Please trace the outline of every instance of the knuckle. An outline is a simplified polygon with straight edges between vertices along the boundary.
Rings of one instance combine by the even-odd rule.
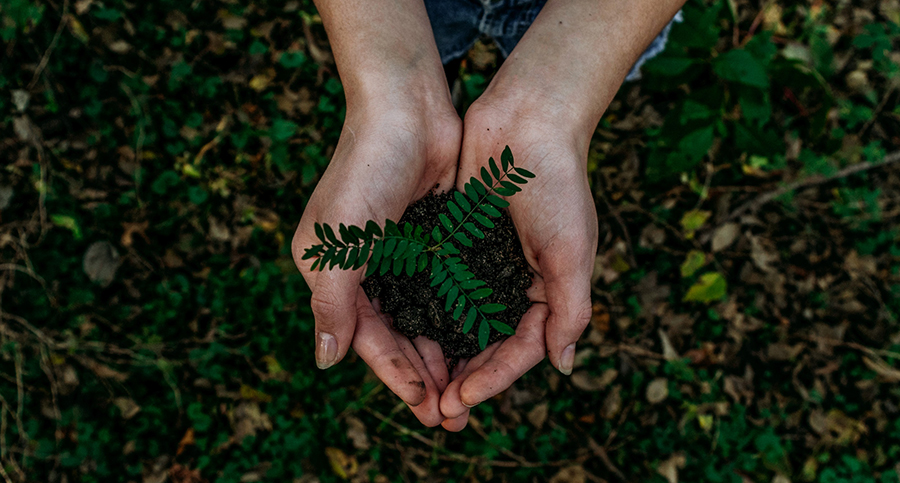
[[[341,308],[338,300],[332,292],[322,290],[318,290],[313,293],[310,300],[310,305],[317,322],[323,321],[329,323],[337,316]]]

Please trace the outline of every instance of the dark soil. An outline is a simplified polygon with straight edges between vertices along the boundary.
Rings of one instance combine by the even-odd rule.
[[[430,287],[429,271],[425,270],[410,277],[389,273],[383,276],[371,276],[362,283],[369,298],[380,298],[382,310],[392,317],[394,328],[410,338],[422,335],[438,342],[452,367],[459,358],[469,358],[481,352],[477,340],[478,322],[468,334],[461,332],[465,315],[456,320],[444,308],[445,298],[437,296],[438,287]],[[504,212],[502,217],[492,219],[496,225],[493,229],[484,229],[485,239],[471,238],[474,246],[468,247],[455,243],[461,252],[460,257],[474,275],[493,289],[493,294],[479,303],[503,303],[508,309],[494,315],[496,319],[514,328],[532,303],[525,294],[532,282],[532,275],[528,268],[520,242],[510,217]],[[438,222],[438,213],[450,214],[446,205],[452,194],[430,194],[409,206],[400,221],[400,225],[406,222],[423,226],[429,233]],[[489,344],[508,337],[492,329]]]

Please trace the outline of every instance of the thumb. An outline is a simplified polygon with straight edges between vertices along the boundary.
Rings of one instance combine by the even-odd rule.
[[[316,345],[315,354],[317,366],[321,369],[327,369],[341,360],[350,348],[357,321],[357,293],[359,289],[359,273],[355,271],[351,272],[326,270],[317,274],[311,298],[311,308],[315,319]]]
[[[551,363],[563,374],[570,375],[573,369],[576,343],[590,321],[591,315],[590,282],[590,271],[585,269],[589,264],[572,265],[572,259],[551,264],[544,272],[544,280],[546,296],[550,312],[546,327],[546,346]]]

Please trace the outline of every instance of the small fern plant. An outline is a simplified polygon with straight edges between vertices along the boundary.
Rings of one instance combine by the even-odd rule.
[[[404,273],[408,276],[430,269],[430,285],[438,288],[438,296],[445,299],[444,308],[457,321],[465,314],[462,331],[467,334],[478,324],[478,343],[482,350],[486,347],[492,328],[503,334],[513,334],[514,330],[508,325],[493,318],[507,307],[502,304],[481,302],[494,292],[485,282],[476,278],[459,256],[460,252],[455,243],[472,248],[472,237],[484,239],[484,230],[495,227],[491,218],[502,216],[500,210],[510,203],[496,195],[512,196],[535,174],[515,166],[511,150],[507,145],[501,155],[499,167],[493,158],[489,159],[489,169],[481,167],[481,180],[473,177],[464,186],[464,193],[454,192],[447,205],[450,216],[439,214],[439,221],[429,233],[422,227],[407,222],[401,227],[394,221],[386,219],[383,230],[375,221],[369,220],[364,227],[339,225],[337,233],[327,224],[314,224],[314,231],[321,243],[306,249],[302,259],[316,258],[310,269],[318,270],[338,268],[355,270],[367,265],[366,276],[391,272],[397,277]]]

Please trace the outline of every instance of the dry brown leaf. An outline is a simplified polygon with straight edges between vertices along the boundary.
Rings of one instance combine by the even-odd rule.
[[[528,412],[526,416],[528,420],[535,428],[540,429],[544,424],[548,416],[549,412],[549,406],[547,402],[545,402],[536,405]]]
[[[668,385],[668,380],[665,378],[656,378],[648,384],[645,395],[648,401],[652,404],[656,404],[666,400],[669,394]]]
[[[736,239],[739,233],[739,226],[737,223],[729,222],[717,227],[712,237],[711,246],[712,251],[717,252],[729,247]]]
[[[575,465],[563,468],[552,477],[549,479],[550,483],[584,483],[586,480],[586,473],[584,469],[581,465]]]
[[[900,382],[900,370],[890,366],[882,360],[874,360],[863,355],[863,361],[867,367],[875,372],[888,382]]]
[[[195,431],[192,427],[187,429],[187,430],[178,444],[176,452],[176,456],[182,454],[186,446],[193,445],[195,444]]]
[[[600,414],[605,419],[612,419],[616,417],[621,410],[622,405],[621,392],[621,386],[616,384],[607,395],[601,408]]]
[[[356,474],[358,470],[358,464],[354,456],[349,456],[339,448],[329,447],[324,450],[335,474],[341,478],[348,479]]]
[[[751,247],[751,258],[754,264],[761,270],[765,272],[772,272],[776,270],[771,266],[779,260],[779,255],[775,250],[773,244],[768,240],[761,237],[750,235]]]
[[[115,277],[115,273],[121,264],[121,260],[117,249],[110,243],[106,241],[99,241],[90,245],[85,253],[83,260],[83,268],[89,279],[104,287],[108,286],[112,282]]]
[[[240,442],[247,436],[255,436],[259,430],[269,431],[273,428],[269,416],[261,411],[258,403],[254,401],[241,402],[231,413],[234,430],[234,440]]]
[[[359,419],[353,416],[346,417],[347,427],[347,436],[350,440],[355,448],[359,450],[367,450],[371,447],[371,443],[369,441],[365,424]]]
[[[686,465],[686,457],[681,453],[675,453],[667,459],[659,464],[656,471],[670,483],[678,483],[678,470]]]
[[[114,405],[119,409],[122,415],[123,419],[130,419],[140,412],[141,408],[135,401],[129,398],[123,397],[118,397],[113,400]]]
[[[576,371],[570,378],[573,385],[579,389],[592,392],[601,390],[607,387],[618,375],[618,371],[614,369],[607,369],[599,376],[593,375],[586,371]]]

